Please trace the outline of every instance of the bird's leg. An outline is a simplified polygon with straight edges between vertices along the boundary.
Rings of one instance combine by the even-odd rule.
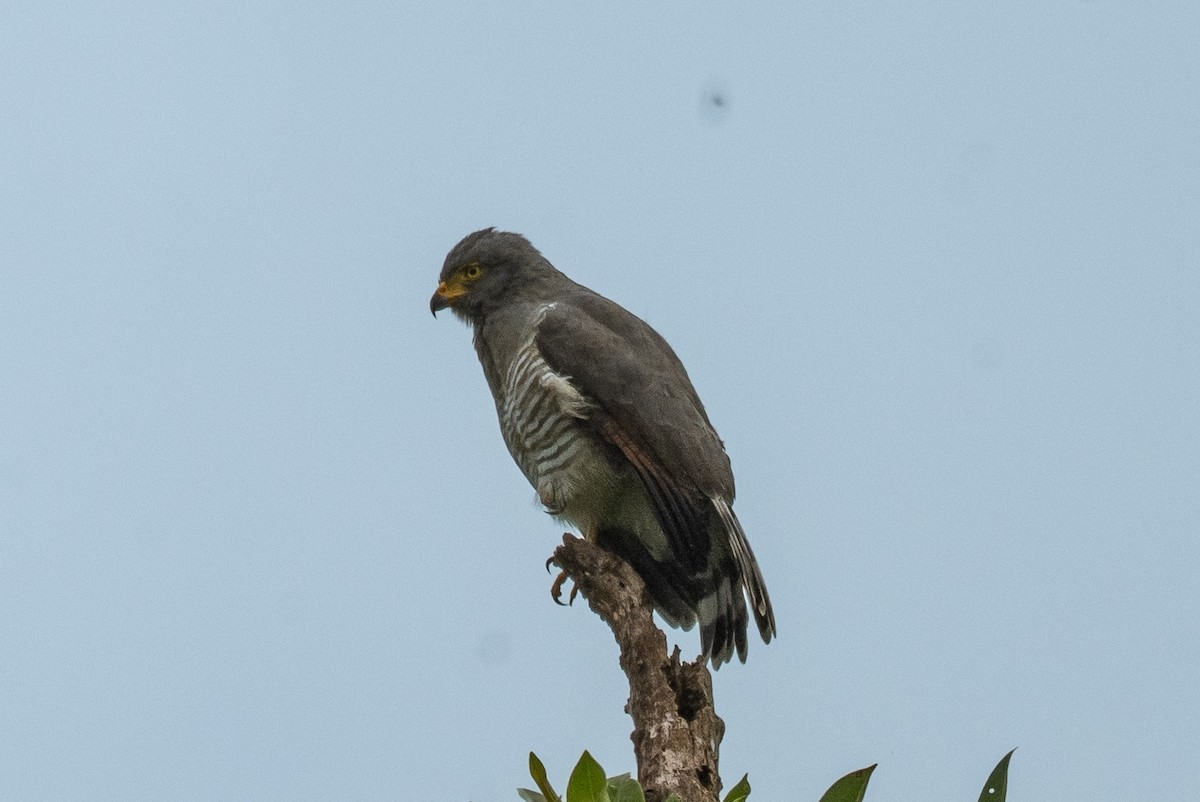
[[[573,584],[568,596],[568,602],[564,604],[561,600],[562,587],[569,578],[567,571],[561,571],[552,584],[550,592],[554,601],[561,606],[568,606],[572,605],[578,593],[578,585]]]
[[[550,591],[553,601],[561,606],[571,606],[579,592],[579,588],[577,584],[573,584],[568,596],[568,601],[564,604],[561,600],[563,586],[568,579],[570,579],[569,575],[564,569],[558,575],[552,584]],[[546,561],[546,568],[548,572],[554,559],[553,556]],[[585,538],[589,539],[585,533]]]

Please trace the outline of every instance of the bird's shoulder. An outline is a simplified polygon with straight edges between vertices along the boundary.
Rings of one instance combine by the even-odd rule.
[[[617,303],[580,285],[574,285],[553,301],[542,305],[536,312],[536,340],[543,351],[549,350],[565,361],[580,358],[616,367],[632,361],[651,371],[686,373],[682,363],[666,340],[646,322]]]

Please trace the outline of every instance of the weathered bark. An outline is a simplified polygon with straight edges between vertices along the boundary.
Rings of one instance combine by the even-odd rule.
[[[567,534],[551,560],[567,573],[593,610],[609,625],[620,648],[620,664],[629,679],[630,693],[626,709],[633,719],[633,741],[639,780],[649,802],[662,802],[673,792],[686,802],[717,802],[721,784],[718,769],[718,751],[725,725],[714,711],[711,678],[705,662],[681,663],[679,647],[668,657],[665,637],[652,620],[652,604],[640,577],[625,562],[585,540]]]

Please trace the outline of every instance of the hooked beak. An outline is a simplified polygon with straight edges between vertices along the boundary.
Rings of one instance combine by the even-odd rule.
[[[466,294],[467,290],[460,282],[449,283],[446,281],[441,281],[431,299],[430,304],[431,313],[436,317],[436,313],[441,310],[448,308],[454,299],[458,298]]]

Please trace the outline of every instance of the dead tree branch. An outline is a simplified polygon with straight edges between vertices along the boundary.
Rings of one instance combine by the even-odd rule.
[[[620,648],[620,664],[629,681],[630,693],[626,709],[633,719],[632,738],[640,782],[649,802],[662,802],[673,792],[686,802],[716,802],[721,786],[718,770],[718,751],[725,725],[714,711],[711,678],[705,662],[681,663],[678,648],[668,657],[665,637],[652,620],[652,604],[640,577],[622,560],[583,539],[567,534],[551,560],[568,574],[591,607],[610,627]]]

